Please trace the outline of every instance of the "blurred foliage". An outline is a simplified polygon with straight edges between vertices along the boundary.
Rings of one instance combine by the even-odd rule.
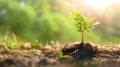
[[[27,41],[32,41],[37,40],[43,43],[48,43],[51,41],[55,41],[66,42],[71,41],[69,42],[78,41],[81,39],[80,33],[71,31],[76,27],[74,27],[72,19],[70,15],[75,7],[73,5],[72,7],[70,1],[74,2],[71,0],[0,0],[0,37],[4,39],[4,36],[8,35],[10,35],[15,34],[18,40],[19,39]],[[119,20],[120,19],[116,17],[116,15],[119,16],[119,10],[118,10],[120,7],[119,6],[114,9],[117,12],[114,12],[109,15],[108,15],[109,13],[94,15],[101,23],[100,24],[93,32],[85,33],[85,38],[87,41],[100,42],[101,38],[102,38],[101,35],[104,37],[105,34],[106,38],[114,34],[114,36],[119,36],[119,28],[120,24],[118,24]],[[81,12],[85,15],[84,13],[89,10],[82,10],[82,5],[80,6],[79,7]],[[110,15],[115,16],[115,21],[109,19],[109,17]],[[106,15],[103,17],[99,17],[99,15]],[[118,23],[117,24],[113,24],[115,23],[111,23],[114,22]],[[114,25],[114,30],[112,27],[111,29],[111,25],[113,27]],[[107,22],[112,22],[108,24]],[[103,22],[106,22],[106,25],[105,23]],[[8,36],[8,40],[9,38],[9,36]],[[111,10],[110,12],[112,12]],[[104,35],[103,33],[104,31]],[[118,37],[114,37],[116,38]],[[104,28],[105,27],[107,28]],[[97,33],[99,34],[96,34]]]
[[[23,6],[25,7],[22,6],[18,3],[13,0],[0,0],[0,31],[4,34],[9,31],[10,32],[14,33],[19,36],[23,36],[29,34],[30,29],[32,29],[35,19],[36,15],[35,17],[35,12],[33,8],[29,5]]]

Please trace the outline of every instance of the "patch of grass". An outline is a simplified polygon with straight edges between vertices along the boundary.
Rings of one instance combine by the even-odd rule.
[[[39,46],[40,44],[38,40],[34,40],[36,41],[29,42],[31,43],[31,47],[34,47],[32,48]]]
[[[40,45],[40,43],[36,40],[29,42],[24,42],[19,39],[13,34],[14,35],[9,35],[1,36],[0,40],[0,44],[4,46],[5,48],[13,50],[19,49],[32,48],[36,47]]]

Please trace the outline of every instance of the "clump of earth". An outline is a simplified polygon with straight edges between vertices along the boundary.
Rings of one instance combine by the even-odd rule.
[[[11,50],[2,45],[0,45],[0,67],[119,67],[120,65],[120,45],[116,45],[112,46],[108,45],[98,45],[90,43],[84,43],[84,45],[81,45],[81,43],[70,43],[72,44],[67,44],[64,46],[59,45],[49,46],[48,45],[43,47],[44,46],[38,46],[34,48],[25,49],[21,49]],[[63,53],[63,55],[68,55],[72,57],[70,58],[60,59],[58,55],[58,50],[61,50]]]

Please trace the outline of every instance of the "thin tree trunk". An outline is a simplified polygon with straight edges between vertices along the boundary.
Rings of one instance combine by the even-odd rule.
[[[84,43],[84,30],[82,33],[82,42],[80,43]]]

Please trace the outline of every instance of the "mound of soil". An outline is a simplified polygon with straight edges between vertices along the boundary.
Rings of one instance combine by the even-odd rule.
[[[76,43],[74,44],[73,44],[69,46],[66,45],[62,50],[64,56],[65,55],[69,55],[73,57],[73,59],[78,61],[88,59],[86,60],[91,59],[96,55],[97,50],[93,48],[96,48],[94,47],[89,43]]]
[[[16,50],[12,50],[8,49],[3,46],[0,46],[0,67],[80,67],[78,66],[85,67],[119,67],[120,65],[120,46],[117,45],[113,46],[108,45],[110,46],[95,45],[90,43],[83,43],[85,44],[79,43],[74,43],[72,44],[65,44],[67,45],[60,47],[62,46],[48,46],[42,47],[44,46],[39,46],[35,48],[29,49]],[[68,59],[62,60],[58,57],[57,51],[60,50],[63,52],[63,55],[69,55],[73,58],[72,59],[66,58]]]

